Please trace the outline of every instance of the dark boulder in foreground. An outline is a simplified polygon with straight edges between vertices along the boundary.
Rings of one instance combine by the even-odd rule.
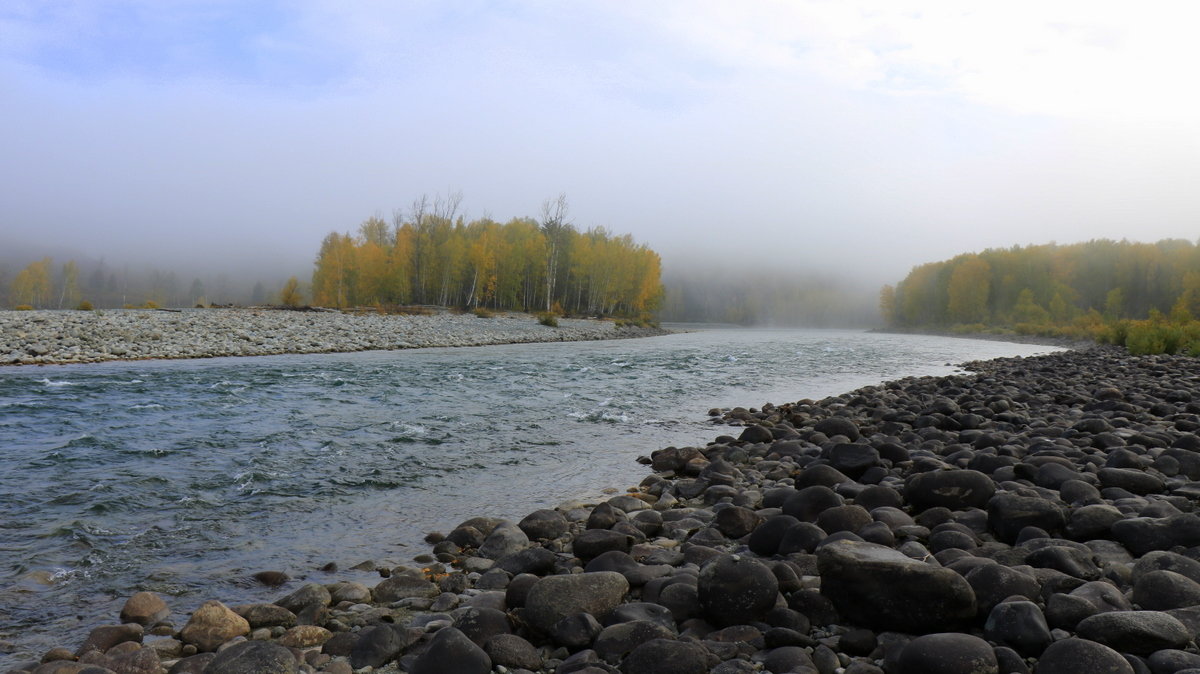
[[[905,645],[899,659],[899,674],[1000,674],[998,664],[992,648],[986,641],[972,635],[957,633],[938,633],[918,637]]]
[[[293,674],[298,671],[298,664],[291,650],[272,642],[248,641],[233,645],[219,652],[203,671],[214,674]]]
[[[903,496],[915,509],[922,510],[935,507],[944,507],[954,510],[985,507],[996,491],[996,487],[991,478],[981,472],[973,470],[950,470],[920,473],[910,478],[906,483]]]
[[[851,541],[838,541],[822,546],[817,552],[818,566],[822,581],[820,593],[830,600],[841,615],[854,624],[885,630],[919,633],[951,630],[963,626],[976,616],[976,602],[974,592],[965,579],[956,572],[913,559],[896,550],[876,544]]]
[[[1099,643],[1083,639],[1071,638],[1056,642],[1044,651],[1035,668],[1034,674],[1135,674],[1134,669],[1120,653]]]
[[[1167,613],[1155,611],[1120,611],[1103,613],[1086,618],[1076,627],[1079,636],[1108,646],[1118,651],[1146,655],[1158,650],[1185,647],[1193,636],[1180,621]]]
[[[709,561],[700,572],[697,587],[699,601],[704,615],[712,624],[720,626],[743,624],[760,621],[775,604],[779,590],[779,583],[774,573],[762,563],[754,559],[733,555],[723,555]]]
[[[474,643],[462,632],[452,627],[447,627],[436,632],[427,650],[417,658],[411,670],[412,674],[489,674],[492,670],[492,661],[484,650]]]

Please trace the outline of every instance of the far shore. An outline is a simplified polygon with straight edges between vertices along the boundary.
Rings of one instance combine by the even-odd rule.
[[[88,311],[52,310],[24,311],[0,311],[0,365],[39,365],[89,363],[119,360],[175,359],[350,352],[360,351],[636,338],[672,334],[671,330],[622,324],[613,320],[557,318],[558,327],[543,325],[534,315],[505,312],[485,317],[441,311],[428,315],[290,311],[271,308],[215,308],[174,310],[132,309]]]

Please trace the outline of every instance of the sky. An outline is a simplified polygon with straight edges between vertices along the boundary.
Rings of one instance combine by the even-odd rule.
[[[703,0],[454,1],[6,0],[0,8],[0,246],[65,246],[108,260],[151,259],[163,264],[308,273],[321,239],[330,231],[352,231],[367,217],[402,210],[418,196],[461,191],[467,218],[536,216],[544,200],[566,193],[574,225],[627,232],[661,253],[667,269],[694,266],[821,271],[875,285],[899,280],[914,265],[984,248],[1102,238],[1150,240],[1200,237],[1200,92],[1193,69],[1200,60],[1200,4],[1190,2],[814,0],[712,2]]]

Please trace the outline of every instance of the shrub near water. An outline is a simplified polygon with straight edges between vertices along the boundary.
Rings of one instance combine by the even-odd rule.
[[[542,325],[555,328],[559,327],[558,318],[552,313],[546,312],[538,315],[538,322]]]
[[[1200,355],[1200,321],[1191,321],[1184,323],[1177,323],[1151,319],[1147,320],[1125,322],[1123,329],[1123,344],[1132,354],[1141,355],[1162,353],[1177,354]]]

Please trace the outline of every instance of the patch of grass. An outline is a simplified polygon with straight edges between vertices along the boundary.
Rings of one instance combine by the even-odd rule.
[[[477,317],[482,318],[494,318],[494,313],[487,309],[483,307],[476,307],[471,310],[471,313]]]
[[[82,300],[76,310],[85,311],[92,311],[94,308],[91,302],[87,300]]]
[[[559,325],[557,316],[549,312],[545,312],[538,314],[538,322],[542,325],[557,328]]]
[[[29,311],[33,310],[33,306],[26,304],[15,305],[14,310],[19,311]]]

